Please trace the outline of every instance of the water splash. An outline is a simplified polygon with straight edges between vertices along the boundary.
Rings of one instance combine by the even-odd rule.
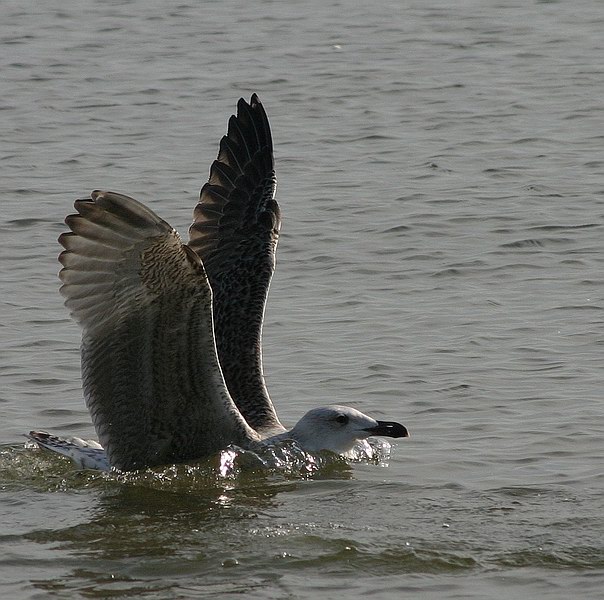
[[[69,458],[39,448],[29,440],[20,446],[4,446],[0,448],[0,477],[6,486],[42,488],[51,491],[63,491],[110,485],[116,482],[177,491],[189,491],[228,486],[251,485],[269,480],[274,483],[317,478],[351,478],[354,474],[350,464],[363,463],[386,467],[390,457],[391,445],[385,440],[373,439],[356,446],[345,458],[330,452],[308,453],[291,440],[259,447],[252,452],[232,445],[213,457],[192,463],[173,465],[131,472],[85,470],[76,468]]]

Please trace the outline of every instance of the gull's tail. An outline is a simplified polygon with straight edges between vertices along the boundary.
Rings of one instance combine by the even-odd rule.
[[[99,443],[92,440],[83,440],[79,438],[61,438],[42,431],[31,431],[25,436],[36,444],[41,448],[63,455],[73,460],[79,468],[109,471],[111,468],[105,451]]]

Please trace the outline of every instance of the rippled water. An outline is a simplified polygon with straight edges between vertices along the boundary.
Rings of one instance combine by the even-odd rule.
[[[317,2],[160,2],[124,1],[6,2],[0,6],[1,237],[0,400],[0,590],[5,598],[141,597],[349,598],[600,598],[604,583],[603,265],[604,171],[602,122],[604,13],[600,2]],[[22,433],[34,427],[88,438],[94,434],[79,391],[79,330],[70,320],[58,294],[57,238],[74,199],[98,187],[123,192],[144,201],[183,233],[237,98],[257,91],[263,100],[273,127],[284,226],[265,325],[265,367],[269,388],[284,422],[292,423],[310,407],[330,402],[349,404],[378,417],[401,420],[413,436],[394,445],[388,466],[322,461],[312,472],[268,470],[237,463],[221,477],[219,460],[123,478],[73,470],[66,460],[23,447]]]

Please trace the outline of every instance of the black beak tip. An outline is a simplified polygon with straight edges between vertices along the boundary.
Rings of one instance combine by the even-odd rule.
[[[378,421],[378,425],[375,427],[369,430],[373,435],[397,438],[411,437],[406,427],[400,423],[394,422]]]

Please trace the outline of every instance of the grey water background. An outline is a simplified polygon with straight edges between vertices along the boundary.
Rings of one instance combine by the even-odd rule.
[[[0,4],[1,251],[0,359],[0,591],[5,598],[504,598],[601,598],[604,585],[603,369],[604,165],[603,153],[604,7],[600,2],[388,1],[145,2],[141,1],[24,2]],[[395,443],[388,467],[360,464],[302,477],[255,474],[210,482],[164,473],[161,482],[122,482],[74,471],[69,462],[23,447],[22,434],[32,428],[86,437],[95,435],[79,391],[79,333],[58,296],[57,238],[75,199],[96,188],[124,192],[146,203],[185,235],[194,205],[238,97],[259,93],[272,123],[284,225],[265,323],[264,360],[268,387],[284,422],[292,423],[311,406],[343,402],[380,418],[401,420],[413,438]]]

